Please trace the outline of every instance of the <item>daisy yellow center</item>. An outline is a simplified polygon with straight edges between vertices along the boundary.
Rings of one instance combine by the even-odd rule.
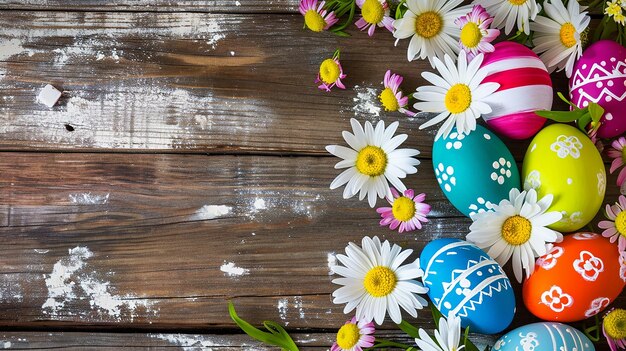
[[[575,45],[576,45],[577,41],[575,37],[576,30],[575,28],[571,23],[567,22],[561,26],[560,33],[560,35],[559,33],[561,43],[566,47],[569,48]]]
[[[382,4],[377,0],[365,0],[365,1],[361,9],[362,16],[364,20],[368,23],[373,24],[378,24],[383,20],[384,16],[384,9]]]
[[[429,39],[435,36],[440,33],[443,28],[443,21],[441,16],[436,12],[432,11],[428,11],[421,14],[416,17],[415,24],[415,33],[424,38]]]
[[[382,104],[386,111],[397,111],[400,107],[393,91],[389,88],[385,88],[379,96],[380,101]]]
[[[508,244],[516,246],[521,245],[529,241],[531,236],[532,227],[531,222],[527,219],[519,215],[515,215],[506,219],[502,226],[501,231],[502,237]]]
[[[615,220],[615,226],[620,235],[626,237],[626,211],[621,211],[623,212],[618,213]]]
[[[460,36],[460,40],[465,47],[470,48],[475,48],[480,42],[482,38],[482,34],[477,24],[473,22],[469,22],[462,28]]]
[[[626,339],[626,310],[622,309],[615,309],[606,316],[603,321],[604,330],[609,337],[613,339]]]
[[[359,172],[366,175],[374,177],[384,174],[387,164],[387,156],[385,152],[379,147],[369,145],[360,150],[358,153],[356,161],[356,167]]]
[[[621,156],[623,161],[626,161],[626,147],[623,147],[621,151]]]
[[[306,12],[304,16],[305,20],[305,25],[312,31],[317,32],[321,32],[325,28],[327,24],[323,17],[319,13],[312,9],[311,9]]]
[[[394,200],[392,207],[392,211],[394,218],[400,221],[404,222],[408,221],[414,217],[416,210],[414,201],[407,197],[403,196]]]
[[[320,66],[320,72],[319,70],[320,77],[323,82],[327,84],[331,84],[337,81],[340,75],[340,69],[338,64],[332,59],[325,59]]]
[[[452,113],[461,113],[465,111],[470,107],[471,101],[471,93],[470,89],[467,85],[458,83],[452,86],[448,91],[445,96],[444,102],[447,110]]]
[[[342,326],[339,330],[337,334],[337,339],[336,337],[337,345],[343,350],[347,350],[351,349],[358,343],[360,336],[360,331],[357,325],[352,323],[349,323]]]
[[[383,266],[378,266],[371,269],[366,275],[364,279],[364,286],[366,290],[371,296],[378,297],[383,297],[388,295],[394,290],[397,283],[397,278],[394,272],[390,268]]]
[[[508,0],[511,4],[516,6],[520,6],[526,3],[527,0]]]

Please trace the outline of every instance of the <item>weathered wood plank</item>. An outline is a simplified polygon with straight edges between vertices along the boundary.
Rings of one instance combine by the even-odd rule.
[[[427,192],[429,202],[434,205],[433,217],[423,230],[401,235],[379,227],[377,213],[364,202],[341,199],[341,191],[330,191],[327,186],[337,173],[330,158],[305,157],[168,155],[3,153],[0,162],[3,175],[0,179],[0,242],[0,326],[29,327],[101,328],[120,327],[145,328],[233,328],[227,316],[226,301],[234,300],[241,315],[255,323],[275,319],[291,328],[330,328],[344,323],[342,307],[331,304],[330,293],[334,290],[328,266],[349,241],[359,241],[364,235],[378,235],[418,252],[430,240],[440,237],[464,237],[470,220],[456,214],[437,187],[427,159],[419,167],[419,176],[409,176],[407,185]],[[534,320],[520,304],[516,325]],[[423,311],[415,323],[429,326],[429,311]],[[607,199],[616,199],[616,187],[610,185]],[[624,306],[626,297],[622,295],[615,304]]]
[[[54,332],[50,333],[40,332],[12,332],[0,334],[0,348],[4,347],[10,349],[83,349],[87,347],[91,350],[117,350],[121,348],[137,350],[150,349],[180,349],[187,351],[211,350],[215,348],[221,350],[276,350],[253,340],[246,335],[238,334],[215,334],[151,333],[147,334],[133,333],[110,333]],[[336,338],[336,333],[312,333],[292,332],[291,336],[302,351],[309,350],[328,350]],[[410,345],[414,344],[414,341],[399,331],[379,331],[376,335],[381,338],[392,340]],[[491,345],[497,339],[493,336],[471,335],[472,340],[478,345]]]
[[[5,10],[58,10],[81,11],[126,11],[149,12],[189,12],[224,13],[275,13],[298,12],[299,0],[184,0],[180,1],[160,0],[138,0],[124,1],[84,0],[53,0],[49,1],[41,0],[1,0],[0,9]]]
[[[424,114],[414,118],[379,110],[377,96],[385,70],[391,69],[406,76],[405,91],[411,91],[424,82],[419,73],[431,67],[425,62],[406,62],[406,40],[394,48],[392,35],[379,30],[374,39],[352,29],[353,38],[338,38],[330,34],[318,34],[303,30],[301,15],[232,15],[189,13],[184,14],[87,12],[12,12],[0,15],[0,122],[0,150],[42,149],[63,150],[111,150],[148,151],[308,154],[325,154],[324,145],[343,142],[340,131],[349,128],[348,119],[401,121],[400,131],[411,134],[407,145],[421,150],[424,157],[429,157],[435,129],[420,132],[417,127],[428,119]],[[319,63],[337,48],[341,48],[343,66],[348,75],[346,91],[320,92],[314,83]],[[38,89],[51,82],[65,92],[59,106],[49,109],[35,101]],[[513,151],[520,159],[527,142],[509,142]],[[556,75],[555,82],[564,92],[565,84],[564,75]]]

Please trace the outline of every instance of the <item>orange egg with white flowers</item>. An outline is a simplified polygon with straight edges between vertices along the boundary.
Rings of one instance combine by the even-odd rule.
[[[602,312],[621,292],[626,284],[626,262],[620,259],[620,255],[617,245],[610,243],[609,239],[593,233],[579,233],[565,236],[563,242],[554,245],[552,249],[545,255],[536,260],[535,271],[523,285],[523,301],[528,310],[536,316],[546,321],[573,322],[583,320]]]

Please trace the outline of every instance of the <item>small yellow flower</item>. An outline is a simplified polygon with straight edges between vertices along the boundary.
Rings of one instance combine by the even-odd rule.
[[[625,14],[620,13],[614,16],[614,21],[619,24],[624,25],[626,24],[626,16],[623,15]]]
[[[605,14],[607,14],[610,16],[615,16],[622,13],[622,9],[620,5],[617,2],[617,0],[614,0],[610,2],[607,2],[607,6],[605,10]]]

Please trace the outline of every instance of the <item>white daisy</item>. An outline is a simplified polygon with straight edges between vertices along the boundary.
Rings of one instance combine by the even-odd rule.
[[[422,59],[428,58],[434,68],[433,57],[443,59],[445,53],[455,59],[460,50],[458,43],[460,36],[460,28],[453,23],[457,18],[466,14],[471,7],[465,6],[457,8],[464,0],[406,0],[407,11],[401,19],[394,21],[394,36],[397,44],[399,39],[405,39],[411,37],[406,57],[411,61],[418,57]]]
[[[530,34],[529,20],[534,20],[541,9],[540,5],[537,4],[536,0],[474,0],[473,4],[479,4],[486,8],[490,14],[495,14],[492,25],[499,29],[505,28],[505,34],[509,34],[515,26],[521,31],[528,35]]]
[[[459,346],[461,335],[461,319],[450,312],[447,317],[447,320],[442,317],[439,319],[438,330],[435,330],[435,339],[431,338],[424,329],[420,328],[419,331],[419,338],[416,338],[415,341],[419,349],[425,351],[459,351],[464,349],[465,345]]]
[[[497,205],[493,205],[491,211],[476,214],[470,227],[470,232],[467,236],[467,240],[473,242],[482,249],[488,250],[487,254],[492,257],[503,267],[513,256],[513,271],[518,282],[522,282],[522,267],[528,277],[534,272],[535,258],[546,254],[551,243],[562,241],[563,234],[545,227],[557,222],[563,217],[559,211],[546,212],[554,197],[550,194],[537,201],[537,192],[533,189],[521,192],[517,189],[512,189],[509,194],[509,200],[504,199]]]
[[[412,157],[419,154],[419,150],[411,149],[396,149],[408,138],[406,134],[393,136],[398,127],[399,123],[395,122],[389,125],[386,129],[383,121],[378,122],[375,129],[369,121],[365,122],[364,129],[356,119],[350,119],[353,132],[343,131],[342,136],[351,148],[337,145],[329,145],[325,147],[328,152],[343,159],[335,165],[336,169],[348,168],[335,178],[329,188],[335,189],[347,183],[342,196],[346,199],[359,193],[359,200],[363,200],[367,194],[369,206],[374,207],[378,196],[380,198],[391,197],[389,183],[402,192],[407,189],[400,179],[405,178],[407,174],[413,174],[418,171],[414,166],[419,165],[420,161]]]
[[[544,2],[544,8],[548,17],[538,16],[529,26],[534,33],[533,42],[535,46],[533,49],[536,53],[541,54],[540,57],[551,73],[558,68],[558,71],[565,69],[567,77],[571,76],[575,61],[582,55],[582,45],[580,36],[590,23],[590,18],[586,12],[582,12],[578,1],[568,1],[567,10],[561,0],[554,0]]]
[[[430,72],[422,72],[422,77],[434,85],[418,87],[413,97],[425,101],[414,104],[414,108],[427,112],[435,112],[440,114],[418,127],[422,129],[446,120],[436,134],[435,141],[441,136],[447,137],[455,125],[459,133],[468,134],[476,128],[476,119],[482,115],[492,112],[492,108],[483,100],[497,90],[501,86],[495,82],[482,83],[488,72],[480,67],[484,58],[483,54],[478,54],[468,65],[465,51],[462,51],[458,59],[458,69],[450,55],[445,55],[445,63],[435,58],[435,66],[439,72],[440,76]]]
[[[381,243],[378,237],[370,238],[365,236],[362,240],[362,248],[351,242],[345,249],[346,255],[338,254],[337,258],[344,266],[338,265],[332,267],[332,272],[344,277],[334,279],[333,283],[344,286],[333,292],[333,303],[338,304],[346,303],[344,313],[349,313],[356,308],[356,318],[361,321],[370,321],[375,320],[378,325],[382,324],[387,312],[393,321],[398,325],[402,320],[400,306],[413,317],[417,317],[417,309],[421,309],[427,305],[427,300],[416,294],[425,294],[428,290],[419,282],[415,280],[423,275],[423,271],[419,266],[419,261],[403,265],[401,264],[413,253],[410,249],[402,251],[401,247],[397,245],[392,245],[387,241]]]

